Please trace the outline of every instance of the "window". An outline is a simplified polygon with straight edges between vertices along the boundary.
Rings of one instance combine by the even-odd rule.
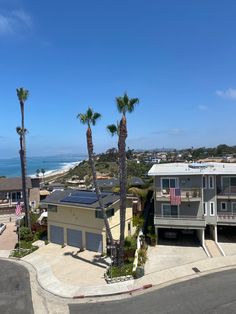
[[[221,202],[221,211],[227,211],[227,202]]]
[[[177,179],[175,178],[162,178],[161,183],[162,185],[162,189],[166,189],[173,188],[177,187]]]
[[[214,202],[210,202],[210,216],[214,216],[215,214]]]
[[[213,176],[209,176],[209,189],[214,189],[214,177]]]
[[[203,189],[206,189],[207,187],[207,177],[203,176],[202,179],[202,183]]]
[[[57,205],[53,205],[49,204],[48,207],[48,211],[53,212],[57,212]]]
[[[162,205],[162,216],[165,217],[177,217],[178,215],[178,207],[177,205],[163,204]]]
[[[222,184],[221,182],[222,188],[222,192],[227,194],[230,193],[234,193],[232,194],[236,193],[236,177],[222,177]]]
[[[207,204],[205,201],[203,204],[203,210],[204,216],[207,216]]]
[[[236,202],[232,202],[231,205],[231,209],[233,214],[236,214]]]
[[[113,216],[114,216],[114,208],[110,208],[106,210],[107,219],[108,218],[109,218]],[[95,213],[95,218],[103,219],[102,211],[100,210],[96,210]]]
[[[130,237],[131,233],[131,222],[128,222],[128,234]]]

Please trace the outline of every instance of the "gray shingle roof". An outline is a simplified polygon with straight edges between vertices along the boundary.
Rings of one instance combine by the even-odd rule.
[[[100,208],[98,201],[93,202],[95,203],[90,204],[86,204],[75,202],[69,202],[61,201],[64,199],[74,193],[87,193],[88,197],[94,195],[94,192],[92,191],[77,190],[67,189],[68,190],[60,191],[55,191],[45,198],[45,199],[40,202],[43,204],[47,204],[68,205],[87,208],[92,208],[97,209],[95,208]],[[105,207],[107,207],[119,200],[119,195],[114,193],[105,193],[105,195],[103,198],[103,202]]]
[[[18,191],[22,190],[22,181],[21,177],[16,177],[14,178],[0,178],[0,191]],[[32,188],[31,180],[32,179],[28,177],[27,180],[27,186],[28,188]]]

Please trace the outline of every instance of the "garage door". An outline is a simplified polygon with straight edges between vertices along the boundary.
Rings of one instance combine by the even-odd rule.
[[[67,243],[68,245],[81,248],[82,246],[82,232],[80,230],[68,229],[67,230]]]
[[[50,225],[50,241],[53,243],[60,244],[64,244],[64,231],[63,227],[53,226],[55,225]]]
[[[88,232],[86,232],[86,249],[88,250],[102,253],[102,235]]]

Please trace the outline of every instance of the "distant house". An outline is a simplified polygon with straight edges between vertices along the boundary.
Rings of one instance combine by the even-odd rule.
[[[19,176],[15,178],[0,178],[0,207],[11,207],[16,205],[18,201],[23,202],[22,185],[22,180]],[[29,196],[29,202],[30,206],[34,208],[38,206],[40,200],[40,196],[39,179],[37,178],[29,178],[28,176],[27,181],[27,185]]]
[[[106,231],[102,215],[96,195],[94,191],[70,190],[66,190],[62,191],[56,191],[49,195],[46,199],[41,202],[41,206],[48,210],[48,238],[50,242],[62,245],[64,244],[97,252],[106,252],[108,243],[107,240]],[[103,201],[113,237],[115,240],[119,240],[120,228],[120,212],[119,208],[120,204],[120,200],[119,195],[110,192],[102,193]],[[127,204],[125,230],[125,236],[133,234],[134,230],[132,220],[132,200],[128,199]]]
[[[108,179],[101,179],[97,181],[97,185],[98,185],[100,189],[104,191],[111,190],[115,187],[119,186],[119,179],[115,178],[112,178]],[[144,184],[143,180],[141,178],[137,177],[133,177],[129,179],[128,180],[128,184],[129,186],[133,186],[142,187]]]

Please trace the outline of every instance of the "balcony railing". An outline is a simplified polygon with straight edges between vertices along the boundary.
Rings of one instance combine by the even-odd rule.
[[[202,196],[202,192],[201,188],[180,188],[181,198],[182,201],[200,201]],[[170,189],[166,188],[167,189],[162,188],[164,189],[156,189],[156,200],[165,200],[170,199]]]
[[[188,228],[189,227],[196,228],[200,228],[205,227],[206,223],[205,219],[203,215],[197,216],[188,216],[180,215],[176,216],[172,215],[155,215],[154,218],[154,222],[157,226],[168,227],[184,227]]]
[[[236,223],[236,213],[232,212],[218,212],[217,215],[217,220],[218,222],[227,223]]]

